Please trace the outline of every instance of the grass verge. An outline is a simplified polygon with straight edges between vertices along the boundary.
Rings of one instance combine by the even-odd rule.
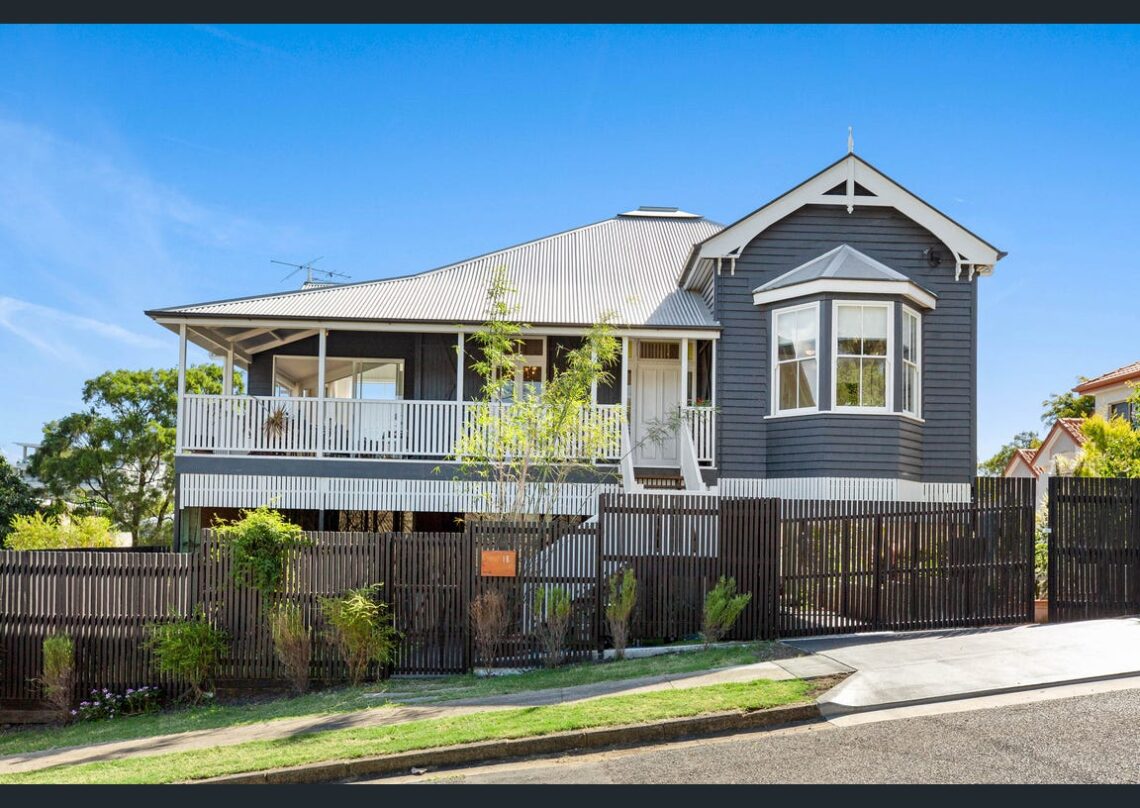
[[[500,710],[398,724],[304,734],[276,740],[251,742],[223,747],[52,768],[0,776],[0,784],[67,783],[72,784],[152,784],[177,782],[334,760],[344,760],[481,741],[521,738],[592,728],[616,726],[727,711],[749,711],[806,702],[824,685],[800,680],[773,681],[757,680],[745,683],[733,683],[626,695],[570,704]]]
[[[380,707],[386,703],[401,703],[410,699],[434,702],[506,694],[657,675],[689,673],[785,656],[787,648],[776,643],[758,642],[744,645],[601,663],[584,663],[546,670],[536,670],[517,675],[481,678],[471,675],[418,679],[396,679],[355,688],[337,688],[310,693],[299,697],[285,697],[238,704],[215,703],[197,707],[179,708],[152,715],[51,727],[21,728],[0,732],[0,756],[142,738],[197,730],[216,729],[283,718],[326,715]]]

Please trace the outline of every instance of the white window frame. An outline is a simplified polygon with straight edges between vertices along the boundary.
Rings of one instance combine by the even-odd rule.
[[[822,347],[821,338],[820,303],[816,301],[810,303],[771,310],[770,339],[770,362],[771,368],[770,395],[771,401],[769,417],[779,417],[811,414],[819,412],[820,386],[820,367]],[[795,313],[803,310],[813,310],[815,318],[816,341],[815,406],[806,407],[783,410],[779,408],[779,374],[778,339],[777,320],[781,315]]]
[[[902,400],[899,405],[903,414],[918,419],[922,419],[922,390],[923,342],[922,329],[923,319],[921,313],[903,304],[902,309],[902,335],[899,346],[899,355],[902,374]],[[907,362],[904,353],[904,346],[908,317],[913,317],[916,322],[916,343],[914,347],[915,362]],[[910,410],[906,409],[905,385],[908,365],[913,365],[916,371],[916,379],[914,409]]]
[[[889,301],[857,300],[834,300],[832,306],[832,323],[830,344],[831,358],[831,392],[832,411],[838,413],[877,414],[894,412],[894,400],[893,357],[896,346],[894,327],[894,303]],[[855,406],[839,406],[838,401],[838,379],[837,375],[839,330],[838,317],[839,309],[843,306],[857,306],[865,308],[881,308],[887,311],[886,330],[887,341],[885,358],[886,368],[885,391],[885,406],[879,407]]]
[[[399,365],[397,398],[391,400],[401,401],[405,399],[407,381],[405,373],[406,369],[406,360],[402,357],[358,357],[329,355],[325,357],[326,365],[330,361],[345,361],[354,363],[353,380],[353,397],[339,400],[368,400],[385,401],[390,399],[363,399],[357,398],[357,391],[355,376],[355,363],[391,363]],[[278,382],[278,374],[277,363],[278,359],[296,359],[311,360],[316,363],[320,361],[318,356],[314,355],[290,354],[274,354],[272,367],[274,395],[277,396]],[[315,399],[322,396],[310,396]]]

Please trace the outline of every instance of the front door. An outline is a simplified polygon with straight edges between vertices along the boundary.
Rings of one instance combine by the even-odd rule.
[[[637,446],[633,454],[635,466],[679,467],[679,457],[676,435],[670,435],[664,441],[656,442],[647,439],[651,425],[655,422],[662,423],[668,420],[680,403],[680,362],[667,360],[640,360],[637,365],[634,388],[632,392],[632,409],[633,441]]]

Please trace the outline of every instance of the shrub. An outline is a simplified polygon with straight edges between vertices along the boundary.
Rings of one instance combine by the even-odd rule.
[[[554,667],[561,664],[565,656],[565,642],[571,619],[572,606],[569,594],[562,587],[544,588],[535,591],[534,609],[538,623],[537,633],[543,649],[546,667]]]
[[[616,659],[623,659],[628,640],[630,618],[636,603],[637,589],[637,581],[632,568],[627,568],[609,577],[609,593],[605,611],[605,615],[610,630]]]
[[[298,694],[304,693],[309,687],[312,646],[311,628],[305,624],[302,607],[295,604],[279,603],[269,611],[269,625],[276,655],[282,664],[293,689]]]
[[[145,686],[137,689],[128,688],[124,694],[117,694],[105,688],[92,690],[88,699],[81,702],[76,709],[71,711],[71,715],[82,721],[90,721],[112,719],[118,716],[130,716],[157,712],[161,704],[161,690],[156,687]]]
[[[387,605],[378,596],[381,584],[374,585],[350,590],[338,597],[320,599],[320,608],[331,628],[329,633],[349,671],[350,679],[353,685],[360,684],[367,673],[369,665],[374,662],[383,666],[390,662],[394,656],[398,634],[392,623],[392,617]]]
[[[1048,562],[1049,540],[1047,510],[1042,508],[1036,515],[1035,522],[1034,567],[1035,589],[1035,598],[1043,599],[1048,597]]]
[[[30,515],[21,515],[13,518],[5,546],[10,550],[42,550],[114,547],[114,542],[110,521],[104,517],[94,516],[67,517],[49,516],[37,512]]]
[[[739,615],[751,600],[751,593],[736,594],[736,583],[734,578],[721,576],[714,588],[707,593],[704,604],[701,637],[705,646],[718,641],[732,627]]]
[[[286,587],[290,559],[298,548],[312,544],[312,540],[306,536],[301,527],[288,521],[282,514],[265,506],[251,510],[244,510],[242,519],[231,522],[220,521],[214,528],[215,534],[231,553],[233,575],[237,584],[250,586],[259,591],[268,602],[274,600]]]
[[[470,607],[470,616],[477,656],[484,666],[490,667],[494,665],[508,629],[510,619],[505,597],[497,590],[486,590],[473,600]]]
[[[46,698],[66,721],[71,706],[75,672],[74,643],[70,636],[62,634],[54,634],[45,638],[42,645],[43,655],[43,676],[41,680]]]
[[[170,622],[149,625],[146,646],[154,653],[154,663],[160,672],[170,674],[189,683],[194,703],[200,702],[204,696],[206,684],[210,683],[228,648],[229,638],[226,632],[214,625],[202,606],[198,605],[190,619],[174,619]]]

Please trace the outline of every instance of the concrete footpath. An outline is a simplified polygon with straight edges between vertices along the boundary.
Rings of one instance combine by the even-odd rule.
[[[920,632],[870,634],[784,641],[789,645],[830,659],[858,671],[819,699],[823,716],[912,704],[965,698],[1032,688],[1101,680],[1140,674],[1140,618],[1119,618],[1082,622]]]
[[[701,673],[659,675],[560,688],[448,701],[444,703],[393,705],[346,713],[281,719],[266,722],[85,746],[0,757],[0,773],[14,773],[64,765],[75,765],[130,757],[149,756],[244,743],[249,741],[282,739],[315,732],[361,727],[387,725],[510,708],[580,702],[603,697],[762,679],[779,680],[817,677],[851,672],[847,666],[828,657],[801,656],[776,661],[729,667]]]

